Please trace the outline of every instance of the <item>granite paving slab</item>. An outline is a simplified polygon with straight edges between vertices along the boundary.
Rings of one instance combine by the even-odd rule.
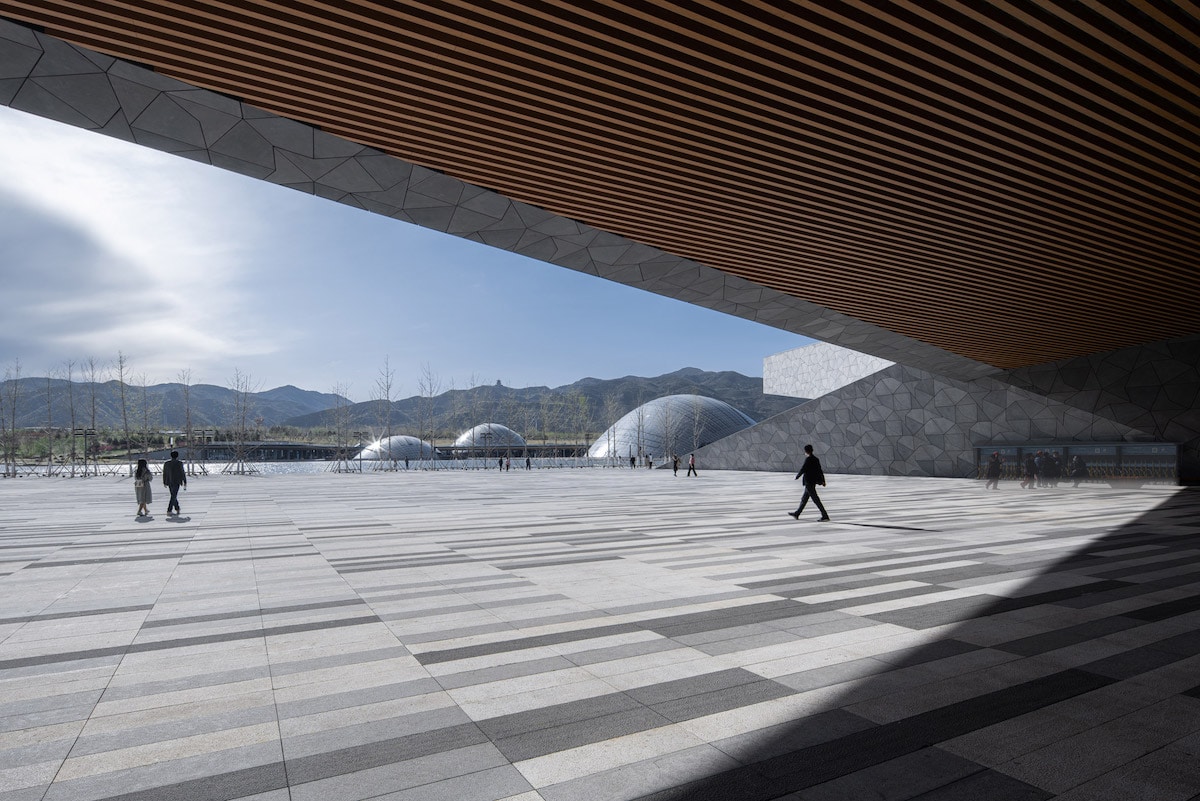
[[[596,470],[423,471],[196,477],[189,485],[186,516],[135,520],[132,486],[122,477],[0,479],[0,801],[169,801],[173,799],[493,801],[882,798],[933,801],[1022,801],[1200,797],[1200,489],[1160,485],[985,491],[981,481],[833,475],[823,496],[833,520],[791,519],[797,489],[787,474],[707,471],[702,483],[661,471]]]

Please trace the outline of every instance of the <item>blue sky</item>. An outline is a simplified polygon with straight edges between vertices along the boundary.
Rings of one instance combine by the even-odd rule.
[[[22,375],[42,376],[72,360],[109,364],[123,351],[134,376],[155,383],[173,381],[187,368],[194,382],[228,386],[237,370],[262,390],[288,384],[324,392],[341,385],[356,402],[370,399],[387,358],[397,398],[416,394],[423,364],[438,376],[444,388],[500,381],[514,387],[567,384],[584,377],[652,376],[687,367],[761,375],[762,357],[805,344],[802,337],[355,209],[197,163],[0,107],[0,336],[0,370],[20,361]]]

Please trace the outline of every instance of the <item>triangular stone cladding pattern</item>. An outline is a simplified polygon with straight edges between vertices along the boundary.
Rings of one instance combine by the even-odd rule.
[[[1148,433],[989,379],[966,382],[937,377],[923,370],[896,365],[697,450],[698,462],[711,469],[793,471],[799,468],[804,443],[813,443],[826,471],[855,474],[966,477],[976,477],[975,445],[984,443],[1065,442],[1109,442],[1152,439]]]
[[[1118,350],[1011,371],[1003,377],[1006,382],[1072,407],[1146,431],[1156,439],[1181,444],[1181,477],[1187,481],[1200,480],[1200,335]]]
[[[893,362],[827,343],[818,342],[765,357],[763,361],[763,393],[809,399],[822,396],[891,366]]]
[[[153,71],[81,48],[11,22],[0,20],[0,104],[254,177],[359,208],[663,295],[893,360],[901,359],[939,373],[969,378],[996,372],[993,368],[698,263],[546,211],[245,104],[238,100],[169,79]]]

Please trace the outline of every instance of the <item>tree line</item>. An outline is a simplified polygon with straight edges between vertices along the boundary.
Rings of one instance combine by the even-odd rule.
[[[192,387],[196,384],[191,369],[180,370],[174,378],[182,393],[182,408],[166,431],[161,396],[152,395],[146,373],[136,370],[129,357],[121,350],[110,363],[91,357],[81,361],[69,360],[36,379],[23,380],[23,366],[18,358],[5,367],[0,393],[0,449],[4,475],[15,475],[19,464],[71,465],[86,473],[106,461],[133,461],[136,457],[171,446],[190,447],[210,439],[233,445],[235,463],[249,460],[255,443],[268,439],[334,444],[348,454],[365,441],[406,433],[428,442],[444,444],[475,424],[490,422],[508,426],[532,442],[586,445],[598,431],[627,411],[628,402],[611,394],[599,405],[579,390],[544,392],[533,401],[521,400],[498,384],[488,388],[473,375],[464,391],[444,382],[428,362],[422,365],[416,380],[418,392],[409,413],[399,413],[396,373],[386,356],[365,404],[347,401],[348,385],[340,383],[331,388],[334,406],[322,414],[319,424],[306,427],[279,425],[266,426],[256,410],[254,397],[261,387],[250,375],[236,368],[226,384],[230,395],[218,423],[206,416],[193,421]],[[18,424],[19,409],[27,419],[30,408],[40,403],[44,408],[43,423],[33,426]]]

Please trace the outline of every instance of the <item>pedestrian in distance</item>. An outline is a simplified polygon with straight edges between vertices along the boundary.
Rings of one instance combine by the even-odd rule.
[[[688,469],[687,473],[685,477],[689,477],[693,475],[698,477],[698,473],[695,467],[695,457],[693,453],[689,455]]]
[[[1024,476],[1020,486],[1023,488],[1034,489],[1036,480],[1037,469],[1035,456],[1032,454],[1027,454],[1024,463]]]
[[[993,452],[988,462],[986,469],[987,482],[984,489],[998,489],[998,484],[1001,476],[1002,468],[1002,460],[998,452]]]
[[[819,460],[814,454],[812,445],[808,444],[803,447],[806,457],[795,479],[802,480],[804,491],[798,510],[787,514],[798,520],[810,498],[821,513],[820,521],[829,521],[830,518],[818,495],[816,487],[826,485],[825,477]]]
[[[531,459],[528,455],[525,459],[525,466],[527,470],[531,470]]]
[[[138,504],[137,517],[149,516],[148,506],[152,501],[152,472],[148,466],[146,459],[139,459],[134,474],[134,482],[135,494]]]
[[[168,516],[172,515],[172,508],[175,515],[181,514],[178,499],[178,493],[181,486],[186,488],[187,482],[186,472],[183,464],[178,457],[178,451],[172,451],[170,460],[164,463],[162,473],[163,484],[171,491],[167,509]]]
[[[673,455],[672,460],[673,475],[677,476],[680,463],[680,459],[677,455]]]
[[[1088,479],[1088,468],[1084,459],[1080,455],[1076,455],[1071,458],[1070,465],[1070,475],[1074,482],[1073,487],[1078,488],[1081,481]]]

